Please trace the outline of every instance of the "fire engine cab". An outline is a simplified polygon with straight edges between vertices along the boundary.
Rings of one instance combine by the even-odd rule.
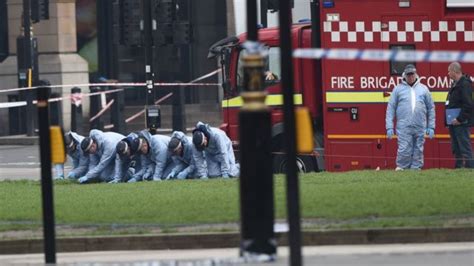
[[[298,156],[298,165],[301,171],[325,170],[332,171],[343,171],[361,169],[394,169],[398,140],[386,138],[385,115],[390,93],[401,80],[404,67],[408,64],[415,64],[421,80],[431,91],[436,110],[436,121],[435,138],[426,140],[424,151],[424,168],[452,168],[454,164],[448,131],[444,123],[444,105],[451,82],[447,74],[448,62],[333,60],[325,59],[317,60],[293,58],[294,72],[295,104],[308,107],[311,113],[315,134],[314,139],[316,146],[315,154]],[[311,3],[313,21],[294,24],[291,32],[293,49],[302,48],[343,48],[372,49],[469,51],[474,49],[474,2],[464,0],[369,0],[363,1],[341,0],[316,0]],[[246,33],[236,37],[231,37],[217,43],[210,48],[211,53],[218,54],[224,67],[223,76],[224,80],[223,121],[221,126],[238,148],[238,113],[243,101],[239,96],[243,85],[242,50],[241,45],[246,39]],[[267,75],[273,76],[266,83],[267,98],[266,103],[272,110],[274,167],[277,172],[285,170],[285,158],[277,152],[283,151],[283,102],[280,83],[280,57],[278,28],[259,29],[259,41],[268,46]],[[462,63],[463,72],[474,75],[474,63]]]

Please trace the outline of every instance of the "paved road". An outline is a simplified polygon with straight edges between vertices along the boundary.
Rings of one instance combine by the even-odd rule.
[[[39,146],[35,145],[28,146],[26,145],[19,146],[5,145],[0,145],[0,180],[4,180],[8,179],[13,180],[23,179],[40,180],[40,167]],[[66,162],[66,171],[70,169],[70,165]]]
[[[304,260],[304,265],[365,265],[369,266],[390,265],[429,265],[433,266],[448,265],[470,266],[474,265],[474,243],[441,243],[439,244],[406,244],[384,245],[325,246],[307,247],[303,248]],[[88,265],[173,265],[177,266],[182,265],[192,266],[197,265],[242,265],[241,261],[237,258],[238,249],[209,249],[207,250],[179,250],[157,251],[122,251],[100,252],[66,253],[59,253],[56,261],[61,264]],[[13,265],[36,264],[44,262],[43,254],[27,254],[25,255],[0,255],[0,265]],[[289,265],[288,248],[279,247],[279,255],[276,262],[272,264],[253,262],[244,265],[267,265],[278,266]]]

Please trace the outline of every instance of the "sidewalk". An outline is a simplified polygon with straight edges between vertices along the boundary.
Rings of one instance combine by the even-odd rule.
[[[0,145],[39,145],[39,137],[37,136],[30,136],[32,137],[25,135],[13,135],[9,136],[1,136],[0,139]]]
[[[395,265],[407,265],[407,258],[413,257],[423,265],[471,265],[474,252],[474,243],[470,242],[462,243],[420,244],[368,245],[349,246],[345,245],[335,246],[306,246],[302,248],[302,253],[304,265],[374,265],[370,262],[376,265],[386,264]],[[176,266],[183,265],[191,266],[198,265],[243,265],[243,259],[238,257],[239,252],[238,248],[221,248],[219,249],[175,250],[164,250],[160,251],[140,250],[131,251],[129,250],[102,252],[62,253],[57,253],[57,264],[94,265],[172,265]],[[36,254],[12,255],[0,255],[0,265],[27,265],[44,263],[44,254]],[[269,265],[278,266],[289,265],[289,248],[280,246],[277,251],[277,259],[274,263],[253,262],[244,264],[248,266],[255,265]],[[404,260],[403,264],[393,264],[394,261]],[[450,263],[446,264],[444,259],[450,259]],[[363,261],[369,262],[362,264],[356,263]]]

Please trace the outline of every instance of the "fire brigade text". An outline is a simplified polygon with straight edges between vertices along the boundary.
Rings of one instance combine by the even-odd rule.
[[[331,79],[331,89],[393,89],[397,84],[401,82],[403,78],[399,76],[395,77],[388,77],[382,76],[376,77],[372,76],[364,77],[366,76],[359,77],[359,81],[357,82],[356,78],[352,76],[332,76]],[[427,77],[423,76],[420,79],[421,83],[425,84],[428,88],[433,89],[445,89],[449,88],[451,84],[451,80],[447,76],[443,77],[437,76],[431,76]]]

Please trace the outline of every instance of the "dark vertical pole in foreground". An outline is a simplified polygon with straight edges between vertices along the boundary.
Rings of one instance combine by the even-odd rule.
[[[290,254],[290,265],[295,266],[302,265],[301,250],[300,213],[299,206],[299,190],[297,169],[296,162],[295,119],[293,95],[293,86],[294,82],[293,77],[292,52],[291,39],[291,11],[290,0],[279,0],[280,48],[281,52],[282,86],[284,98],[284,124],[285,148],[287,159],[287,176],[286,180],[287,190],[287,210],[290,230],[289,234]]]
[[[244,73],[244,85],[245,91],[241,93],[244,104],[239,113],[239,129],[241,156],[240,191],[241,221],[241,256],[250,257],[263,254],[268,255],[267,261],[273,260],[276,254],[276,242],[273,229],[274,220],[272,159],[271,150],[271,114],[265,103],[266,94],[263,90],[263,70],[265,63],[265,59],[263,55],[263,46],[258,43],[256,0],[247,0],[247,14],[248,40],[244,45],[243,55]]]
[[[50,88],[45,86],[38,89],[37,96],[38,94],[37,103],[38,110],[39,132],[41,168],[41,178],[42,200],[43,218],[44,240],[45,263],[56,263],[55,231],[55,226],[53,202],[53,191],[51,167],[50,130],[48,103]]]

